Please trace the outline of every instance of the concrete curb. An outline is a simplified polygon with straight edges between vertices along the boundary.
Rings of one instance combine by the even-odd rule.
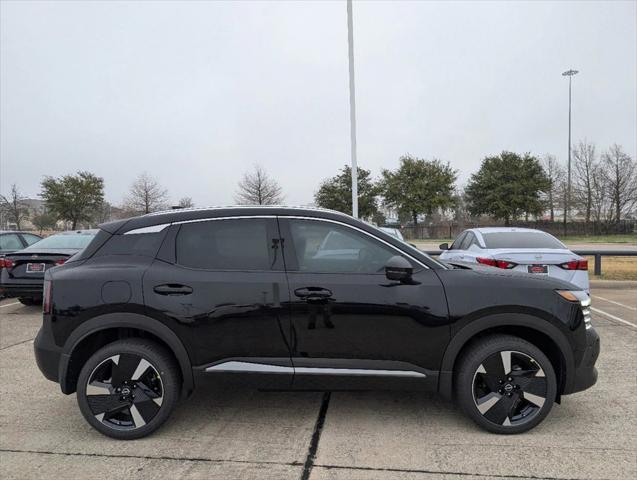
[[[609,289],[637,289],[637,281],[628,280],[624,281],[618,280],[590,280],[590,288]]]

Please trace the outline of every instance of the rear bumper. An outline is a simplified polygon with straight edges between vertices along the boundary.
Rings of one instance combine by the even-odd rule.
[[[38,283],[18,284],[0,284],[0,291],[7,297],[41,297],[43,294],[43,281]]]
[[[61,355],[61,349],[54,342],[51,334],[47,332],[44,325],[39,331],[34,341],[34,351],[37,366],[46,378],[57,383],[59,382],[59,366]]]
[[[587,345],[584,351],[580,365],[576,368],[573,376],[573,380],[570,385],[563,393],[565,395],[582,391],[591,387],[597,382],[598,374],[595,364],[600,352],[600,341],[599,334],[592,328],[587,331]]]

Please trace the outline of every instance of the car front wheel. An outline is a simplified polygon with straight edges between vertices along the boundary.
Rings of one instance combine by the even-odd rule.
[[[461,358],[456,377],[456,392],[461,407],[467,415],[483,428],[494,433],[511,434],[525,432],[539,424],[549,413],[556,397],[556,376],[550,361],[539,348],[523,339],[508,335],[494,335],[476,341]]]
[[[170,415],[178,400],[180,391],[180,378],[179,371],[171,354],[162,347],[154,342],[141,339],[129,339],[113,342],[103,347],[90,358],[83,367],[78,378],[77,399],[81,412],[90,425],[103,434],[119,439],[133,439],[146,436],[161,426]]]

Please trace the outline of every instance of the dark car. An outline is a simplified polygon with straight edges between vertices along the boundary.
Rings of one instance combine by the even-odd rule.
[[[47,269],[60,265],[88,245],[96,234],[98,230],[80,230],[57,233],[41,240],[21,250],[5,255],[2,262],[4,268],[0,269],[0,290],[8,297],[17,297],[20,302],[27,305],[37,304],[42,302],[44,274]]]
[[[206,380],[221,387],[237,383],[263,389],[318,390],[396,389],[435,391],[457,400],[469,417],[487,430],[500,433],[521,433],[540,423],[562,396],[586,389],[596,383],[599,337],[591,326],[588,295],[565,281],[483,267],[456,268],[440,263],[394,237],[343,214],[322,210],[273,207],[240,207],[173,211],[104,224],[88,247],[65,264],[46,272],[42,327],[35,341],[36,360],[44,376],[60,384],[63,394],[76,392],[80,410],[88,422],[101,433],[123,439],[143,437],[162,425],[178,402]],[[347,254],[327,244],[336,231],[341,240],[346,237]]]

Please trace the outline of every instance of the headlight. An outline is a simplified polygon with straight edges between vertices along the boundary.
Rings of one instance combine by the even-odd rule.
[[[576,302],[580,304],[586,330],[592,328],[591,321],[591,314],[590,310],[591,300],[589,296],[586,292],[579,290],[555,290],[559,295],[566,300],[572,302]]]

